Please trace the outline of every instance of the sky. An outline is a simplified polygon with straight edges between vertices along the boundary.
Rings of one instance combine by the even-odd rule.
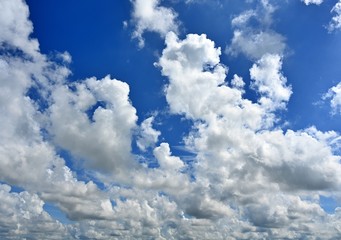
[[[0,0],[0,239],[7,239],[272,239],[339,239],[341,235],[341,33],[341,0],[136,0],[117,1],[65,0],[54,1],[22,0]]]

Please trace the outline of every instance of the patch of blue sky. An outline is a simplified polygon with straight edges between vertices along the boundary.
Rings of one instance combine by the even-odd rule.
[[[331,214],[335,213],[335,209],[340,206],[340,202],[337,202],[334,198],[330,197],[320,196],[320,205],[324,210],[326,212],[330,214]]]
[[[10,185],[11,189],[10,192],[17,193],[19,193],[25,191],[25,189],[21,187],[14,185]],[[7,183],[0,181],[1,184],[9,184]]]
[[[43,207],[44,210],[49,213],[51,217],[57,220],[63,224],[74,224],[75,222],[69,219],[63,211],[61,211],[59,207],[52,203],[46,202]]]

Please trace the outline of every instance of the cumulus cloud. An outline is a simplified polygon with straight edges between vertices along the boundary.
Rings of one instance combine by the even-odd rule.
[[[163,37],[170,31],[178,32],[178,28],[177,15],[175,11],[170,8],[160,6],[160,0],[133,0],[132,3],[133,5],[132,20],[135,25],[135,29],[133,33],[133,38],[137,38],[139,42],[139,47],[144,47],[144,42],[143,33],[147,31],[151,32],[155,32],[159,34]]]
[[[271,130],[271,125],[264,124],[272,110],[283,108],[291,95],[291,89],[286,84],[286,79],[281,72],[281,58],[277,55],[266,55],[253,65],[250,71],[253,87],[260,95],[259,103],[252,103],[242,97],[241,89],[243,85],[240,78],[235,75],[230,88],[224,83],[226,68],[219,63],[220,49],[214,47],[214,43],[203,35],[188,35],[186,39],[180,40],[172,33],[166,37],[167,46],[158,62],[163,74],[169,78],[169,84],[166,90],[166,97],[171,109],[174,113],[181,114],[195,121],[194,129],[186,139],[187,146],[197,153],[195,169],[195,188],[190,191],[207,193],[196,206],[196,197],[189,194],[187,200],[192,203],[186,212],[196,218],[223,219],[228,216],[240,219],[240,215],[228,209],[225,214],[217,215],[210,211],[215,204],[235,207],[255,226],[269,229],[264,236],[258,232],[253,238],[267,237],[271,238],[291,235],[293,239],[303,237],[297,231],[304,221],[313,232],[314,226],[327,216],[318,204],[311,200],[319,191],[332,191],[341,184],[339,156],[333,156],[333,150],[326,139],[325,134],[315,129],[296,131]],[[200,99],[186,97],[199,95]],[[252,123],[247,121],[248,117],[253,119]],[[293,203],[302,207],[294,208]],[[306,216],[320,216],[311,218]],[[331,138],[336,139],[337,134]],[[247,231],[252,232],[252,227]],[[281,230],[277,231],[278,226]]]
[[[29,11],[28,6],[24,4],[22,0],[15,0],[13,1],[1,1],[0,6],[2,10],[2,13],[0,17],[0,28],[1,34],[0,39],[1,47],[4,47],[4,43],[20,49],[24,52],[30,55],[35,55],[39,48],[38,40],[29,38],[33,30],[33,26],[31,22],[27,20],[29,15]]]
[[[258,61],[254,64],[250,70],[250,75],[252,80],[251,87],[255,89],[262,96],[259,100],[260,104],[266,108],[272,110],[284,108],[290,97],[292,93],[290,86],[286,86],[287,79],[282,75],[281,71],[282,61],[280,55],[272,55],[266,54]]]
[[[336,84],[338,85],[331,87],[325,95],[324,93],[323,99],[326,100],[330,100],[330,105],[332,109],[332,113],[335,114],[341,114],[341,83]]]
[[[2,21],[1,30],[1,45],[2,49],[0,61],[0,70],[1,74],[0,81],[0,122],[3,129],[0,134],[0,169],[1,181],[24,188],[28,191],[19,194],[9,193],[10,189],[7,185],[3,188],[4,200],[0,199],[4,203],[5,199],[13,198],[13,204],[20,202],[27,204],[22,210],[20,206],[9,206],[10,211],[23,211],[10,213],[13,219],[23,217],[19,215],[27,211],[27,219],[17,222],[17,232],[22,228],[24,232],[20,236],[30,238],[42,238],[43,230],[39,228],[38,236],[32,236],[31,231],[34,225],[43,227],[46,221],[46,231],[63,230],[63,226],[50,218],[46,212],[42,211],[43,200],[52,202],[59,206],[71,218],[80,218],[84,219],[99,218],[109,218],[111,204],[107,197],[99,191],[96,185],[90,181],[86,183],[78,180],[66,165],[64,160],[58,156],[54,147],[46,136],[46,130],[50,123],[48,106],[52,101],[51,94],[64,84],[66,78],[70,73],[67,66],[50,61],[46,56],[40,53],[36,40],[29,37],[32,30],[32,25],[28,18],[28,9],[24,1],[2,1],[6,14],[6,21]],[[66,52],[60,55],[64,64],[71,61],[70,55]],[[35,217],[29,218],[30,210],[24,209],[30,205],[39,209],[32,213]],[[12,54],[12,50],[20,51],[25,54]]]
[[[322,0],[301,0],[307,5],[314,4],[319,5],[324,1]]]
[[[141,123],[139,136],[137,140],[137,145],[142,151],[146,151],[146,149],[152,147],[157,143],[158,139],[161,134],[161,132],[156,130],[152,127],[152,124],[154,120],[154,118],[153,116],[146,119]]]
[[[55,142],[61,147],[69,151],[76,156],[85,161],[85,165],[90,168],[112,173],[119,174],[120,169],[133,167],[134,163],[130,154],[131,148],[131,140],[132,132],[136,125],[137,116],[135,108],[130,104],[128,96],[129,91],[129,87],[126,83],[113,79],[108,76],[103,79],[90,78],[69,87],[63,85],[55,89],[52,95],[54,103],[50,108],[50,112],[51,126],[49,130],[54,137]]]
[[[225,79],[227,71],[227,67],[220,63],[220,59],[221,49],[214,47],[214,42],[207,38],[205,34],[200,35],[194,34],[189,34],[185,40],[179,40],[174,33],[169,33],[166,38],[167,49],[165,48],[158,64],[162,69],[162,74],[168,77],[170,82],[166,89],[166,98],[169,104],[172,113],[182,114],[191,119],[211,119],[215,114],[219,115],[230,115],[230,121],[240,122],[251,128],[260,128],[262,124],[261,120],[265,112],[260,105],[251,104],[251,101],[242,98],[243,90],[240,88],[231,88],[227,86]]]
[[[161,143],[159,147],[155,148],[153,152],[155,156],[159,162],[161,168],[165,169],[176,170],[180,170],[183,166],[184,168],[184,163],[177,157],[171,156],[170,148],[168,143]]]
[[[227,81],[228,67],[220,62],[221,49],[204,34],[188,34],[183,40],[173,32],[167,33],[148,22],[162,14],[174,23],[175,15],[172,11],[159,6],[159,1],[149,1],[146,5],[139,1],[133,2],[135,8],[147,7],[146,15],[135,18],[142,24],[137,36],[141,40],[144,31],[155,31],[165,35],[166,46],[156,64],[168,81],[164,92],[171,114],[181,115],[192,124],[190,131],[183,139],[184,147],[195,154],[189,159],[175,154],[168,142],[157,143],[161,132],[153,128],[154,117],[146,118],[138,127],[136,110],[129,99],[129,84],[109,76],[99,79],[95,77],[68,83],[66,79],[70,72],[67,65],[72,59],[68,53],[58,54],[63,63],[56,63],[40,52],[36,40],[30,38],[32,27],[25,2],[6,0],[1,2],[10,21],[0,21],[1,33],[0,70],[0,180],[0,216],[0,236],[4,238],[51,239],[274,239],[305,239],[311,236],[331,239],[340,236],[341,209],[330,215],[321,208],[320,196],[336,197],[340,195],[341,175],[340,156],[334,154],[340,135],[333,131],[323,132],[313,127],[300,130],[284,130],[276,125],[276,111],[285,109],[292,93],[282,70],[282,55],[266,50],[258,55],[253,54],[255,62],[250,69],[251,87],[259,97],[255,102],[246,98],[244,79],[236,74]],[[67,224],[58,221],[44,209],[44,203],[53,203],[74,222]],[[67,161],[75,161],[80,171],[72,171],[58,153],[61,148],[71,156]],[[339,83],[326,94],[339,110]],[[142,152],[151,148],[153,155],[133,155],[131,143],[135,138]],[[243,26],[255,13],[251,11],[233,21],[237,27]],[[20,194],[13,192],[9,184],[25,188]],[[268,13],[273,10],[266,0],[261,2]],[[13,48],[23,52],[25,56],[10,53]],[[158,162],[150,168],[142,160]]]
[[[11,187],[5,184],[0,184],[0,212],[1,216],[0,223],[0,236],[4,239],[14,239],[25,238],[42,239],[40,238],[48,239],[69,238],[69,232],[67,227],[52,218],[43,208],[44,202],[35,194],[31,194],[26,191],[18,193],[11,192]]]

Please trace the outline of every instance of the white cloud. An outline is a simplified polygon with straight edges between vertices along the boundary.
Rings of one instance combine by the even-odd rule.
[[[341,28],[341,1],[339,1],[339,2],[335,4],[331,11],[331,13],[332,13],[336,14],[332,17],[332,19],[327,27],[329,32],[331,32],[337,30]]]
[[[231,86],[240,90],[241,91],[243,91],[244,85],[245,87],[245,82],[244,82],[242,77],[241,77],[236,74],[234,74],[233,79],[231,81]]]
[[[0,238],[71,239],[260,239],[305,239],[308,233],[314,236],[331,239],[340,236],[340,210],[336,209],[335,214],[327,214],[320,206],[320,194],[334,197],[340,195],[341,174],[340,156],[332,154],[340,137],[336,132],[322,132],[313,127],[299,131],[283,130],[275,125],[274,110],[285,108],[292,92],[282,72],[282,59],[280,54],[262,54],[250,69],[251,84],[259,96],[258,102],[253,102],[244,97],[245,82],[235,74],[230,82],[226,81],[227,67],[220,63],[221,50],[205,35],[189,34],[182,41],[173,32],[166,34],[166,46],[157,64],[169,81],[164,91],[171,113],[182,115],[193,123],[190,133],[184,139],[185,147],[195,153],[189,164],[184,157],[172,155],[170,145],[164,142],[153,149],[153,154],[161,167],[149,168],[137,162],[131,151],[132,133],[140,128],[140,146],[142,150],[153,146],[157,143],[160,132],[152,128],[153,117],[146,119],[138,128],[136,110],[129,100],[129,85],[108,76],[102,79],[91,78],[69,84],[64,80],[70,72],[67,67],[54,63],[41,53],[29,37],[32,30],[26,6],[23,2],[17,0],[18,10],[7,1],[10,14],[23,14],[28,27],[28,32],[8,30],[12,23],[0,24],[9,35],[1,40],[5,51],[14,38],[23,38],[12,46],[34,57],[29,59],[9,54],[0,56],[0,169],[0,181],[25,188],[23,192],[15,194],[7,184],[0,184],[0,216]],[[98,181],[108,178],[101,190],[93,181],[81,181],[79,176],[69,168],[57,153],[55,144],[86,164],[76,166]],[[45,202],[53,203],[75,222],[69,225],[56,221],[43,208]],[[339,89],[338,84],[326,95],[333,100]],[[70,54],[59,54],[65,64],[71,61]],[[159,2],[153,1],[151,11],[160,11]],[[248,17],[234,21],[235,25],[242,26]],[[261,1],[269,13],[273,10],[267,1]],[[100,172],[111,172],[100,176],[96,179]],[[34,89],[39,97],[30,94]]]
[[[314,4],[319,5],[324,2],[322,1],[324,0],[300,0],[302,1],[307,5]]]
[[[286,49],[285,38],[280,34],[270,29],[272,22],[272,15],[275,9],[269,2],[264,0],[260,2],[257,8],[253,10],[248,10],[243,12],[232,19],[231,24],[234,29],[233,37],[229,46],[227,46],[225,52],[233,56],[237,56],[239,54],[243,54],[251,60],[256,60],[261,58],[265,54],[277,54],[282,55]],[[255,26],[254,22],[258,23]]]
[[[184,163],[182,162],[180,158],[172,156],[171,155],[170,148],[168,143],[161,143],[160,146],[155,148],[153,152],[153,153],[159,162],[161,168],[163,169],[170,170],[170,171],[175,170],[179,171],[183,166],[184,168]]]
[[[180,40],[172,33],[166,37],[166,46],[158,64],[161,68],[163,74],[169,78],[169,84],[166,89],[166,98],[173,113],[181,114],[194,121],[193,131],[185,139],[188,148],[197,153],[194,168],[195,180],[186,197],[186,202],[191,202],[190,207],[178,200],[179,205],[184,207],[185,213],[193,217],[210,219],[217,226],[228,217],[238,221],[245,217],[252,225],[246,227],[248,234],[244,235],[240,229],[228,235],[249,238],[283,238],[289,236],[296,238],[304,237],[299,232],[303,223],[311,231],[319,235],[325,232],[319,226],[327,215],[314,199],[321,192],[332,192],[341,185],[339,156],[334,156],[331,142],[338,138],[337,134],[322,133],[314,128],[300,131],[271,130],[274,119],[270,118],[272,111],[284,108],[291,95],[291,88],[286,85],[286,79],[281,72],[281,56],[267,54],[254,64],[250,71],[254,89],[260,94],[259,103],[252,103],[242,97],[242,83],[236,75],[233,80],[231,89],[225,83],[225,67],[219,63],[220,49],[214,47],[214,43],[203,35],[189,34],[185,40]],[[234,210],[226,209],[219,214],[213,209],[223,209],[223,206],[233,206]],[[269,229],[263,235],[251,226]],[[327,236],[334,236],[339,234],[333,230]],[[199,200],[196,197],[199,191],[202,196]],[[240,83],[236,89],[235,82]]]
[[[27,238],[42,239],[56,239],[60,238],[67,239],[69,234],[67,227],[52,218],[43,208],[44,202],[35,194],[31,194],[25,191],[18,193],[11,192],[11,187],[5,184],[0,184],[0,215],[2,216],[0,219],[0,237],[3,239],[23,239]]]
[[[154,118],[153,116],[144,120],[141,124],[140,128],[140,132],[136,142],[140,150],[145,151],[146,151],[147,148],[154,147],[158,140],[158,138],[161,134],[161,132],[154,129],[153,130],[152,124],[154,120]]]
[[[261,96],[259,102],[262,106],[270,110],[281,109],[285,108],[286,104],[289,100],[292,93],[291,87],[286,85],[287,79],[281,74],[282,61],[280,55],[274,55],[266,54],[259,60],[254,64],[250,70],[250,76],[253,81],[251,83],[251,87],[255,89]]]
[[[324,93],[323,99],[325,100],[330,99],[330,104],[332,108],[332,113],[335,114],[341,114],[341,83],[336,84],[338,85],[331,87],[325,95]]]
[[[119,175],[120,171],[134,167],[133,157],[131,155],[131,139],[133,130],[136,126],[137,117],[135,108],[131,104],[128,97],[129,91],[129,87],[126,83],[113,79],[108,76],[101,80],[94,78],[87,79],[80,83],[74,84],[75,91],[65,86],[61,86],[56,89],[52,96],[54,103],[50,109],[51,126],[49,130],[54,137],[54,141],[60,146],[85,161],[86,167],[112,174]]]
[[[0,2],[0,8],[2,9],[2,13],[0,17],[0,45],[2,48],[5,43],[13,47],[21,49],[23,52],[32,56],[35,56],[39,48],[38,40],[29,38],[33,28],[32,23],[28,20],[29,10],[26,4],[21,0],[5,0]]]
[[[261,106],[253,104],[248,99],[242,99],[243,89],[239,88],[230,88],[226,85],[225,80],[227,69],[225,66],[219,63],[220,48],[214,48],[214,42],[210,40],[204,35],[189,34],[185,40],[179,40],[174,33],[169,33],[166,38],[166,42],[167,46],[164,50],[158,64],[162,69],[162,74],[169,77],[170,83],[166,89],[166,98],[169,104],[172,113],[185,114],[188,118],[195,119],[210,120],[215,114],[230,116],[230,121],[235,121],[252,128],[261,128],[261,118],[265,113]]]
[[[178,30],[177,14],[172,9],[160,6],[160,0],[133,0],[132,3],[133,5],[132,20],[136,26],[133,34],[133,38],[137,38],[139,42],[139,46],[142,47],[144,46],[144,42],[143,33],[147,31],[159,33],[163,38],[168,32],[172,31],[177,32]]]
[[[0,133],[0,180],[7,183],[22,187],[27,190],[19,194],[9,193],[9,188],[5,186],[5,196],[1,201],[2,205],[5,200],[11,198],[13,203],[20,202],[24,204],[23,208],[17,205],[9,206],[14,221],[18,219],[16,227],[18,232],[21,224],[23,231],[20,236],[28,238],[45,238],[46,231],[63,230],[63,225],[54,221],[41,208],[44,204],[41,199],[53,202],[61,208],[70,218],[79,219],[103,218],[107,219],[112,217],[108,198],[91,181],[87,183],[77,180],[75,176],[65,164],[64,160],[57,155],[55,148],[44,134],[50,121],[47,108],[51,102],[50,96],[51,92],[62,86],[70,72],[67,67],[50,61],[46,56],[40,53],[37,41],[29,38],[32,30],[32,25],[28,18],[28,9],[24,1],[1,1],[5,14],[0,16],[7,18],[0,24],[2,53],[0,57],[0,124],[3,129]],[[67,52],[57,55],[65,65],[72,60]],[[14,47],[26,55],[6,53],[8,49]],[[31,206],[36,208],[38,212],[31,212],[25,209]],[[21,220],[24,213],[29,217],[25,220]],[[34,233],[41,234],[35,237]],[[100,88],[95,90],[100,93]],[[50,238],[55,238],[53,233]],[[35,215],[31,219],[30,214]],[[45,232],[41,228],[45,228]]]

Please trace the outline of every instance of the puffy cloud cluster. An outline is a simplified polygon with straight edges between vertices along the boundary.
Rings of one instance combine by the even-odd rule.
[[[271,44],[257,52],[256,49],[264,42],[251,40],[252,50],[232,43],[234,51],[242,52],[255,61],[250,69],[251,89],[256,92],[258,99],[252,101],[244,97],[246,85],[242,77],[235,74],[230,82],[226,80],[228,68],[220,62],[221,49],[205,35],[189,34],[182,40],[172,30],[176,30],[175,13],[159,5],[159,1],[134,1],[133,17],[136,24],[136,37],[143,42],[142,35],[144,31],[155,31],[165,36],[166,46],[156,64],[169,81],[165,89],[165,95],[171,114],[181,115],[192,123],[190,132],[184,139],[184,147],[196,155],[189,161],[172,153],[172,146],[166,142],[158,143],[161,132],[153,128],[154,117],[147,118],[138,126],[136,110],[130,101],[128,84],[107,76],[100,80],[94,77],[69,83],[66,79],[70,72],[66,64],[72,60],[68,53],[59,54],[62,63],[53,62],[40,52],[37,40],[30,38],[32,24],[28,19],[28,8],[22,0],[5,0],[0,3],[7,15],[0,24],[0,124],[2,128],[0,135],[0,214],[0,237],[6,239],[220,239],[282,239],[337,238],[340,234],[341,211],[338,207],[333,214],[326,213],[321,207],[320,196],[340,198],[341,175],[340,156],[335,155],[335,143],[341,137],[335,132],[322,132],[313,127],[297,131],[281,129],[277,124],[277,111],[285,109],[292,91],[282,70],[283,39],[277,40],[274,49]],[[258,14],[258,10],[246,12],[233,20],[234,26],[254,36],[247,23],[249,18]],[[68,224],[58,221],[44,209],[44,203],[51,203],[61,210],[72,222]],[[263,10],[267,13],[263,24],[270,24],[272,8],[267,1],[261,1]],[[338,109],[338,85],[327,94]],[[64,150],[71,156],[66,160],[75,162],[72,170],[57,151]],[[134,138],[143,155],[133,154],[131,145]],[[255,35],[262,34],[267,43],[272,32],[262,30]],[[10,184],[25,189],[19,193],[12,192]],[[154,23],[155,18],[163,16],[164,20]],[[94,181],[83,181],[86,176]],[[154,166],[147,165],[151,161],[156,162]]]
[[[181,114],[194,121],[194,129],[186,139],[187,147],[197,153],[194,171],[195,179],[195,187],[187,199],[192,203],[190,208],[186,208],[186,213],[199,219],[204,218],[219,224],[217,219],[234,218],[236,222],[245,217],[251,225],[268,230],[264,234],[258,233],[252,238],[279,238],[283,237],[298,238],[307,236],[298,230],[304,225],[315,234],[322,234],[323,230],[314,228],[328,216],[318,204],[318,196],[320,192],[332,192],[340,186],[341,180],[339,176],[341,169],[339,156],[334,156],[333,151],[327,139],[335,139],[339,136],[335,132],[323,133],[313,128],[299,131],[275,129],[271,130],[274,119],[268,118],[274,110],[283,108],[291,95],[291,89],[286,84],[286,79],[280,71],[281,60],[278,55],[265,55],[251,67],[250,74],[253,81],[253,88],[261,94],[258,103],[254,103],[242,97],[242,80],[235,75],[230,88],[228,82],[225,82],[226,68],[219,61],[220,49],[214,47],[214,43],[204,35],[189,34],[185,40],[180,40],[171,32],[166,39],[166,47],[159,62],[163,75],[167,76],[170,82],[166,89],[166,98],[173,113]],[[197,190],[206,194],[198,206],[194,204]],[[251,237],[251,226],[246,236]],[[334,228],[331,235],[339,234]]]
[[[135,25],[135,30],[133,33],[133,38],[137,38],[139,42],[139,46],[143,48],[144,44],[143,33],[146,31],[155,32],[159,34],[163,37],[170,31],[178,32],[177,13],[172,10],[172,9],[160,6],[160,0],[132,0],[133,7],[132,18]]]
[[[0,223],[0,237],[3,239],[17,239],[21,238],[34,239],[59,239],[57,238],[69,239],[68,231],[67,227],[52,218],[43,208],[44,202],[35,194],[31,194],[25,191],[20,193],[11,192],[11,187],[5,184],[0,184],[0,202],[1,200],[0,211],[1,216]]]
[[[53,220],[42,208],[44,201],[52,202],[65,212],[70,219],[79,219],[96,218],[107,219],[111,217],[111,203],[108,197],[91,181],[87,183],[77,180],[74,173],[65,165],[65,161],[59,157],[53,144],[49,141],[50,137],[46,135],[51,122],[49,106],[53,100],[51,96],[57,93],[59,88],[63,86],[65,79],[70,72],[66,66],[52,62],[44,55],[40,53],[37,40],[29,38],[32,31],[32,24],[28,19],[28,9],[24,1],[1,1],[5,14],[0,17],[5,17],[6,21],[1,21],[1,31],[0,86],[0,122],[2,129],[0,136],[0,181],[13,185],[19,186],[27,190],[19,194],[11,193],[8,185],[2,185],[1,205],[7,212],[9,222],[1,222],[1,229],[8,229],[0,232],[10,238],[44,238],[49,236],[53,239],[54,233],[48,234],[55,231],[58,235],[65,227]],[[71,59],[67,52],[59,55],[61,62],[67,63]],[[64,238],[62,234],[54,238]],[[15,221],[17,225],[9,223]],[[11,230],[9,226],[16,228]]]
[[[49,130],[53,137],[55,142],[61,147],[69,151],[76,156],[85,161],[85,165],[90,168],[117,174],[123,169],[132,168],[134,163],[130,154],[131,150],[131,141],[132,131],[135,127],[137,118],[135,108],[131,106],[128,96],[129,91],[129,87],[126,83],[113,79],[108,76],[100,80],[93,78],[87,79],[70,87],[63,85],[56,88],[52,94],[53,103],[49,109],[51,124]]]

